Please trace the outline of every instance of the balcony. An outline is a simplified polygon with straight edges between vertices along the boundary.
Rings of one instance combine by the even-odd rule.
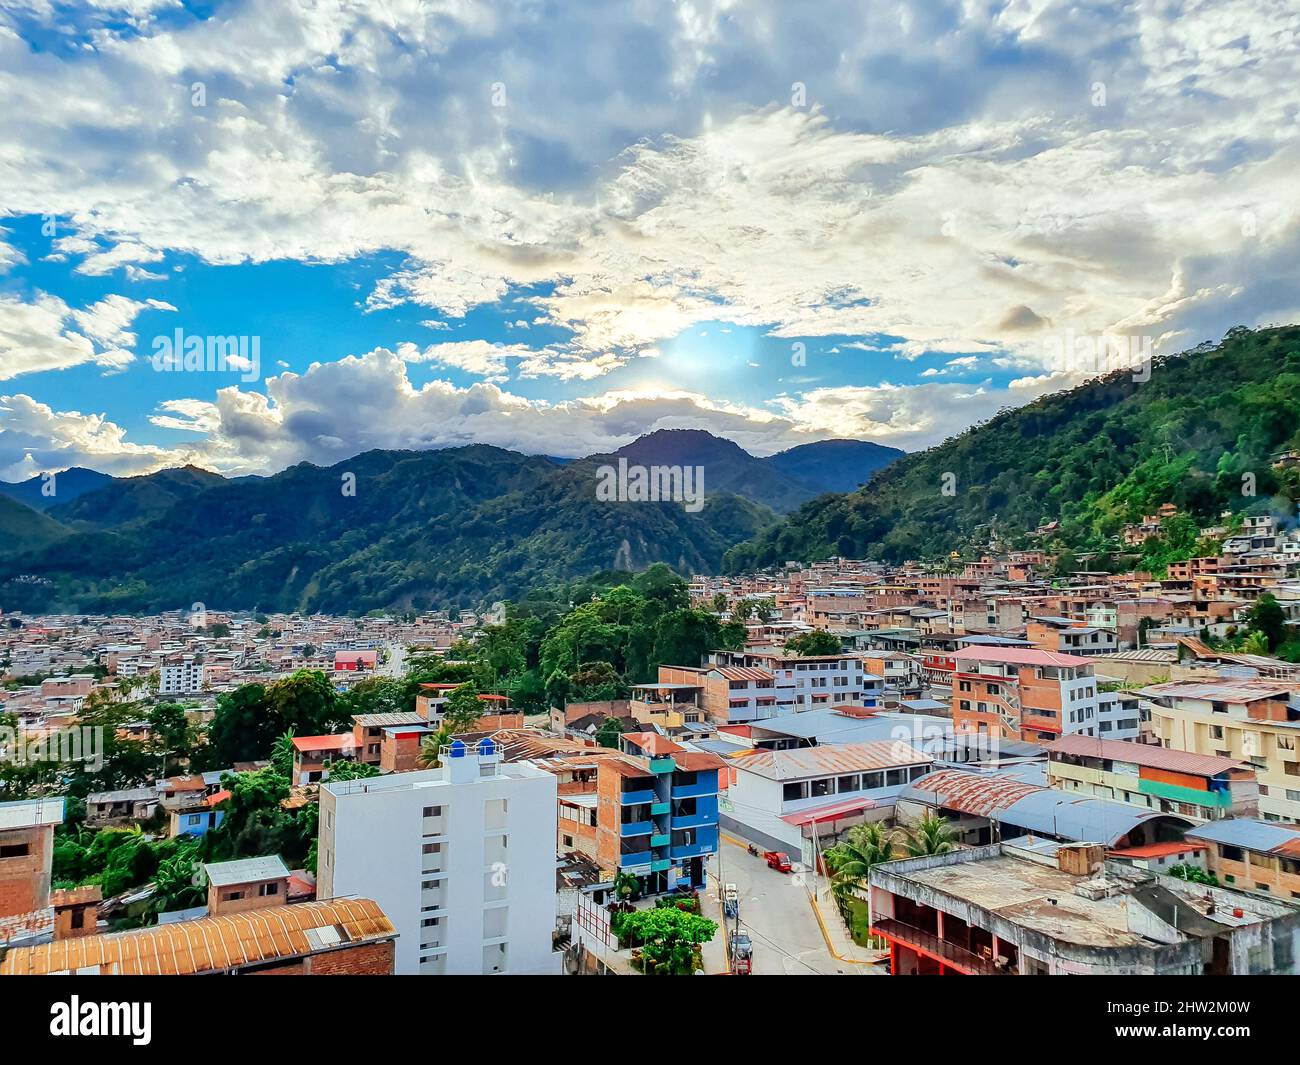
[[[690,784],[677,785],[672,788],[671,795],[672,799],[680,799],[713,795],[719,791],[715,774],[711,774],[709,778]]]
[[[896,943],[924,954],[969,975],[1009,975],[1008,970],[996,968],[990,960],[940,938],[930,933],[893,919],[881,919],[874,922],[872,931]]]
[[[654,802],[656,798],[654,791],[650,789],[645,790],[625,791],[621,792],[621,803],[624,805],[646,804]]]
[[[625,837],[632,837],[651,834],[654,830],[654,824],[650,821],[633,821],[620,824],[620,836]]]
[[[678,830],[717,825],[717,813],[705,811],[689,815],[681,815],[673,816],[670,823],[673,830]]]
[[[670,812],[671,807],[669,802],[664,801],[662,802],[654,802],[650,808],[652,816],[656,817],[666,815]]]
[[[651,836],[650,844],[652,848],[661,848],[669,845],[671,841],[671,834],[656,834]]]
[[[649,760],[650,771],[656,775],[673,772],[676,768],[676,763],[672,757],[656,757]]]
[[[634,869],[640,867],[650,866],[652,859],[652,852],[644,851],[621,853],[619,857],[619,869],[624,870]]]
[[[651,862],[651,871],[656,873],[666,871],[673,865],[672,861],[665,859],[659,859]]]
[[[709,841],[703,841],[692,844],[676,845],[671,847],[670,854],[675,861],[715,853],[717,848],[716,843]]]

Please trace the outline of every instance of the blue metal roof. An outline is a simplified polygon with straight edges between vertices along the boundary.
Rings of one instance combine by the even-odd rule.
[[[1187,838],[1209,842],[1226,844],[1257,852],[1267,853],[1280,846],[1300,840],[1300,830],[1261,820],[1241,818],[1225,820],[1198,826],[1186,833]]]

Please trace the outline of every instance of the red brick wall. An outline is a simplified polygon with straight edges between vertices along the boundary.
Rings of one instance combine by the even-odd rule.
[[[304,974],[311,975],[392,975],[394,970],[394,941],[369,944],[312,956],[304,960]]]

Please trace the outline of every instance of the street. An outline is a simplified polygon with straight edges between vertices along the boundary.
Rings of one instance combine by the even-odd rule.
[[[808,889],[800,881],[798,874],[783,874],[768,867],[762,858],[750,855],[745,846],[724,833],[721,838],[720,853],[712,858],[709,866],[710,890],[715,891],[720,866],[723,881],[738,885],[740,927],[749,934],[753,944],[753,975],[832,975],[837,974],[884,975],[880,967],[841,962],[829,950],[809,900]],[[722,935],[730,935],[730,925]]]

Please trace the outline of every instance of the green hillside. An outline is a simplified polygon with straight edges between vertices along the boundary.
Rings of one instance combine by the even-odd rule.
[[[1076,551],[1099,551],[1120,558],[1119,530],[1169,500],[1187,516],[1167,523],[1164,537],[1145,546],[1142,561],[1153,565],[1197,551],[1195,527],[1217,522],[1220,512],[1274,512],[1293,519],[1300,494],[1300,472],[1272,466],[1276,453],[1300,445],[1300,326],[1255,330],[1233,329],[1219,345],[1159,359],[1146,382],[1126,370],[998,415],[925,452],[907,455],[878,473],[856,493],[817,499],[727,555],[726,566],[733,573],[799,559],[821,559],[835,555],[896,560],[942,556],[951,550],[986,545],[992,532],[1012,547],[1042,542]],[[1037,542],[1026,535],[1049,520],[1060,520],[1059,534]]]
[[[6,552],[0,545],[0,601],[7,609],[124,610],[156,611],[201,602],[226,608],[349,611],[391,607],[431,608],[516,597],[532,587],[612,569],[633,570],[664,561],[680,572],[717,569],[728,546],[752,536],[776,518],[769,509],[734,495],[713,492],[700,512],[688,514],[680,503],[598,503],[589,463],[558,466],[546,459],[478,445],[430,452],[371,451],[329,468],[301,464],[270,477],[233,480],[185,478],[185,489],[172,498],[155,483],[136,490],[127,504],[115,498],[113,485],[75,501],[77,528],[65,538],[33,551]]]
[[[58,540],[68,532],[59,523],[46,515],[6,495],[0,494],[0,551],[17,552],[41,548]]]

